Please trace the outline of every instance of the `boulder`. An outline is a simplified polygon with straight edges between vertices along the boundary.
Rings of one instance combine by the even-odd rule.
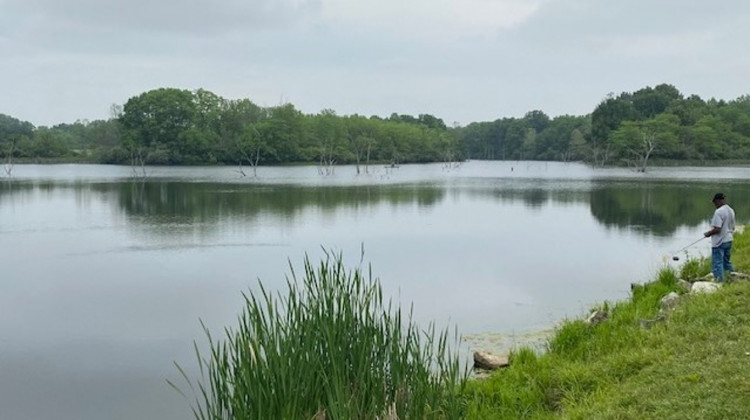
[[[744,273],[738,272],[731,272],[729,275],[729,279],[732,280],[750,280],[750,275]]]
[[[507,357],[502,356],[494,355],[488,352],[480,351],[475,351],[473,356],[474,362],[474,368],[484,369],[489,370],[493,370],[510,366],[509,365],[509,361]]]
[[[675,308],[680,298],[678,294],[674,292],[670,292],[670,293],[666,295],[660,300],[661,306],[662,311],[667,311],[671,310]]]
[[[666,318],[666,314],[662,311],[660,311],[657,316],[653,319],[640,319],[639,322],[641,327],[645,329],[648,329],[658,322],[664,321]]]
[[[679,279],[677,282],[678,287],[686,293],[690,292],[692,288],[692,283],[683,279]]]
[[[718,290],[722,286],[718,283],[714,282],[699,281],[692,284],[691,294],[708,293],[712,293]]]

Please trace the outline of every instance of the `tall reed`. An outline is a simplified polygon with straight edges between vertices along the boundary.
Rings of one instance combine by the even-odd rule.
[[[259,283],[260,294],[245,294],[246,305],[236,329],[226,329],[224,340],[215,340],[204,326],[211,350],[206,356],[195,346],[201,376],[195,387],[181,366],[177,366],[195,395],[192,408],[196,419],[452,419],[462,417],[461,393],[466,381],[466,369],[461,368],[457,351],[449,346],[449,330],[437,331],[432,323],[425,331],[413,323],[411,310],[405,315],[399,306],[384,300],[378,279],[373,280],[371,270],[365,276],[360,269],[346,271],[341,255],[327,254],[316,268],[305,257],[303,278],[299,282],[292,268],[286,294],[271,294]]]

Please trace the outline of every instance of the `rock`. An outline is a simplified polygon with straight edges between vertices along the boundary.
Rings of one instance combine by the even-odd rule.
[[[690,292],[692,288],[692,283],[687,281],[683,279],[679,279],[677,282],[678,287],[686,293]]]
[[[645,329],[648,329],[656,323],[662,321],[666,320],[666,315],[664,312],[660,311],[656,317],[657,318],[651,319],[640,319],[639,322],[641,327]]]
[[[729,279],[734,280],[750,280],[750,275],[744,273],[738,272],[731,272],[729,275]]]
[[[323,408],[322,410],[319,410],[314,416],[312,420],[326,420],[327,418],[326,412]]]
[[[490,353],[482,351],[475,351],[473,356],[474,362],[474,368],[478,368],[482,369],[493,370],[500,368],[509,367],[509,361],[507,357],[494,355]]]
[[[692,285],[691,294],[708,293],[712,293],[718,290],[720,286],[720,283],[712,282],[700,281],[696,282]]]
[[[596,325],[602,322],[607,319],[608,319],[608,312],[605,311],[595,310],[588,317],[585,321],[585,323],[592,325]]]
[[[674,292],[670,292],[670,293],[666,295],[660,300],[662,311],[667,311],[671,310],[675,308],[680,298],[678,294]]]

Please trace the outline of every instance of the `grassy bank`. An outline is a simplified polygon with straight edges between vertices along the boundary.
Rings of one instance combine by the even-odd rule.
[[[551,340],[548,351],[540,356],[528,350],[521,350],[511,356],[511,367],[485,380],[471,381],[465,393],[467,419],[745,419],[750,417],[750,283],[743,281],[731,283],[712,295],[692,295],[682,299],[666,320],[654,323],[650,329],[642,328],[640,320],[656,318],[662,297],[671,291],[678,291],[677,279],[706,275],[709,270],[707,261],[687,261],[679,270],[663,268],[653,282],[634,289],[631,300],[603,305],[610,313],[609,320],[597,325],[588,325],[581,321],[566,322]],[[737,271],[747,272],[750,265],[750,240],[746,233],[735,236],[733,260]]]
[[[265,292],[246,296],[246,307],[235,329],[227,329],[222,339],[208,338],[211,351],[196,356],[203,377],[173,387],[188,392],[197,419],[504,419],[750,419],[750,282],[742,280],[727,284],[714,294],[685,295],[665,319],[644,323],[658,318],[662,296],[681,289],[677,280],[701,277],[710,271],[707,260],[688,260],[678,269],[664,267],[652,282],[633,288],[631,299],[600,305],[610,318],[593,326],[581,320],[568,320],[556,331],[543,354],[524,348],[511,355],[511,366],[484,379],[465,380],[456,353],[450,349],[447,331],[421,330],[398,307],[383,301],[379,283],[358,270],[346,271],[340,257],[328,259],[315,266],[306,261],[302,279],[290,279],[287,294],[272,295]],[[750,272],[750,234],[738,234],[735,238],[733,259],[737,271]]]

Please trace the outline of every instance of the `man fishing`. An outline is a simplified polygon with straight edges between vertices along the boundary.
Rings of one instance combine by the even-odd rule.
[[[726,202],[726,196],[722,193],[716,193],[712,201],[716,209],[711,222],[711,229],[704,233],[704,237],[711,237],[712,255],[712,262],[711,266],[713,275],[717,282],[725,282],[725,273],[730,273],[734,271],[731,261],[731,252],[733,237],[733,233],[735,229],[735,212]]]

